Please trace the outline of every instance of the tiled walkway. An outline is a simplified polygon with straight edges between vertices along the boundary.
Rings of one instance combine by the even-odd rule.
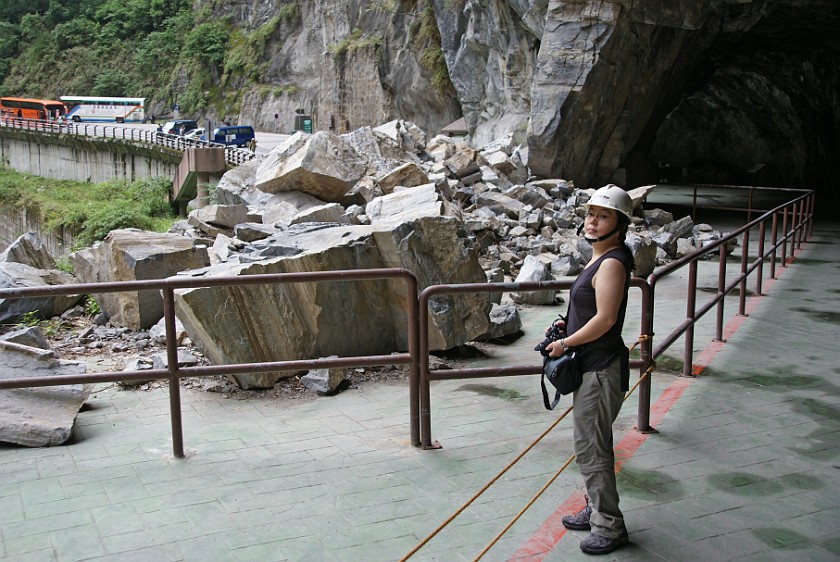
[[[432,387],[432,432],[443,448],[427,452],[409,446],[408,392],[403,381],[368,383],[332,397],[309,400],[245,399],[185,389],[182,395],[186,459],[173,459],[166,389],[140,391],[98,390],[78,418],[74,443],[42,450],[0,446],[0,558],[12,561],[136,560],[141,561],[393,561],[402,559],[541,434],[571,400],[566,397],[555,412],[544,411],[536,376],[440,382]],[[654,373],[652,424],[659,432],[643,435],[635,431],[636,395],[630,396],[615,426],[620,465],[619,486],[632,544],[602,560],[840,560],[840,305],[838,225],[819,224],[795,262],[765,287],[766,296],[749,298],[749,318],[733,317],[727,326],[726,343],[713,342],[708,328],[697,329],[695,361],[706,366],[697,378],[682,378],[661,368]],[[570,419],[563,422],[409,559],[442,562],[475,559],[572,453]],[[582,493],[573,463],[483,556],[482,560],[584,560],[577,544],[583,533],[564,532],[558,517],[579,507]],[[526,336],[482,361],[522,363],[557,310],[525,310]],[[680,293],[662,289],[655,316],[661,334],[685,312]],[[682,357],[676,347],[667,354]],[[727,318],[737,309],[728,304]]]

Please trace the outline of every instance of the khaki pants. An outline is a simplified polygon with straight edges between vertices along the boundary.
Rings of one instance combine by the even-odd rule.
[[[616,486],[612,425],[617,416],[625,397],[620,386],[620,361],[617,359],[605,369],[584,373],[582,385],[573,393],[574,445],[577,463],[583,477],[592,512],[590,522],[593,533],[612,539],[617,538],[626,531],[623,516],[619,508],[619,498]]]

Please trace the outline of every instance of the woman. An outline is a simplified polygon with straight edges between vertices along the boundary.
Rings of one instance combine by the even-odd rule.
[[[591,530],[591,534],[580,543],[581,551],[591,554],[605,554],[628,544],[628,535],[620,509],[615,476],[612,425],[619,411],[629,384],[629,356],[621,335],[626,309],[630,275],[633,268],[633,255],[624,243],[625,234],[631,222],[633,206],[631,198],[623,189],[611,184],[597,190],[585,205],[587,212],[582,228],[585,238],[592,246],[593,256],[571,287],[566,327],[567,336],[546,346],[551,357],[558,357],[572,348],[577,348],[584,372],[582,385],[573,393],[574,447],[578,466],[584,479],[587,497],[587,506],[575,515],[563,516],[563,526],[575,530]]]

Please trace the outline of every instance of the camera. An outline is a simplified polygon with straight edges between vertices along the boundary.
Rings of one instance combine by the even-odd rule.
[[[534,350],[539,352],[542,355],[547,357],[549,353],[546,348],[549,344],[560,339],[565,337],[565,318],[561,315],[559,319],[563,321],[563,325],[559,325],[556,321],[552,323],[546,332],[546,336],[544,340],[537,345]]]

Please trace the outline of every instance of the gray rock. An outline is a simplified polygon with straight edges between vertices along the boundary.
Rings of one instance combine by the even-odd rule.
[[[549,280],[553,279],[550,272],[546,267],[537,257],[529,255],[525,259],[518,275],[515,280],[516,283],[537,282]],[[545,290],[543,291],[534,291],[512,292],[511,297],[514,302],[518,304],[525,304],[546,305],[555,303],[556,290]]]
[[[55,269],[56,264],[43,241],[33,232],[27,232],[19,237],[0,254],[0,262],[11,262],[24,264],[32,267],[36,269],[48,270]]]
[[[243,223],[248,221],[248,207],[242,204],[236,205],[223,205],[211,204],[194,210],[189,213],[189,217],[193,217],[202,223],[225,229],[232,229],[238,224]]]
[[[413,187],[429,183],[429,179],[426,173],[414,162],[407,162],[383,174],[376,178],[377,183],[385,194],[392,193],[397,186],[409,187]]]
[[[199,268],[209,265],[209,256],[206,248],[194,245],[191,239],[176,235],[148,232],[135,229],[123,229],[110,232],[104,242],[74,253],[70,257],[80,282],[88,283],[156,279],[162,279],[184,270]],[[146,290],[137,292],[113,293],[103,293],[94,295],[101,309],[107,315],[112,323],[134,329],[147,329],[163,317],[163,301],[159,291]]]
[[[9,323],[17,320],[25,313],[36,313],[40,317],[46,319],[56,316],[60,316],[66,310],[73,307],[82,299],[83,295],[47,295],[19,298],[0,298],[0,323]],[[75,283],[78,281],[70,274],[56,270],[43,270],[18,262],[7,261],[0,263],[0,288],[31,288]]]
[[[490,330],[485,334],[477,338],[478,341],[501,340],[506,340],[512,336],[521,334],[522,328],[522,322],[518,310],[514,305],[508,304],[494,304],[490,312]]]
[[[153,361],[151,358],[136,355],[126,358],[126,365],[122,371],[136,371],[151,370],[153,367]],[[149,379],[123,380],[118,383],[121,387],[138,387],[153,381],[156,379],[151,378]]]
[[[653,271],[657,263],[656,252],[657,247],[649,237],[645,236],[641,236],[633,232],[628,232],[625,243],[631,250],[633,254],[635,264],[634,273],[636,276],[645,278]]]
[[[76,417],[90,393],[86,385],[63,385],[58,386],[0,390],[0,441],[29,447],[39,447],[59,445],[70,439]],[[0,379],[82,374],[87,370],[82,363],[56,359],[52,351],[0,340]]]
[[[266,156],[257,170],[255,184],[257,188],[268,193],[274,193],[293,190],[309,194],[325,202],[337,202],[343,197],[349,188],[365,175],[367,163],[347,141],[327,132],[322,131],[311,135],[301,132],[296,133]]]
[[[35,326],[31,326],[22,328],[0,335],[0,340],[7,341],[18,344],[47,350],[51,349],[48,342],[39,328]]]
[[[293,217],[290,223],[291,225],[305,223],[323,223],[350,224],[350,220],[345,214],[345,209],[340,205],[336,203],[329,203],[310,208],[300,212]]]
[[[387,353],[407,349],[408,336],[403,282],[364,281],[305,284],[294,283],[176,290],[176,310],[192,341],[199,346],[212,364],[258,362],[310,358],[332,353],[342,356]],[[461,283],[482,282],[485,278],[474,250],[467,244],[461,224],[451,217],[423,216],[390,225],[350,226],[297,225],[271,238],[273,244],[299,249],[297,255],[267,259],[249,264],[211,266],[205,270],[204,275],[235,275],[391,267],[400,267],[415,272],[420,288],[440,282]],[[438,296],[431,303],[429,339],[431,349],[452,349],[487,331],[490,304],[487,294],[454,298]],[[232,380],[242,388],[270,388],[288,372],[233,375]]]
[[[330,395],[338,391],[342,383],[349,378],[349,370],[342,368],[332,368],[328,369],[315,369],[311,370],[306,374],[300,377],[300,382],[307,388],[321,395]],[[335,356],[329,356],[334,358]]]

